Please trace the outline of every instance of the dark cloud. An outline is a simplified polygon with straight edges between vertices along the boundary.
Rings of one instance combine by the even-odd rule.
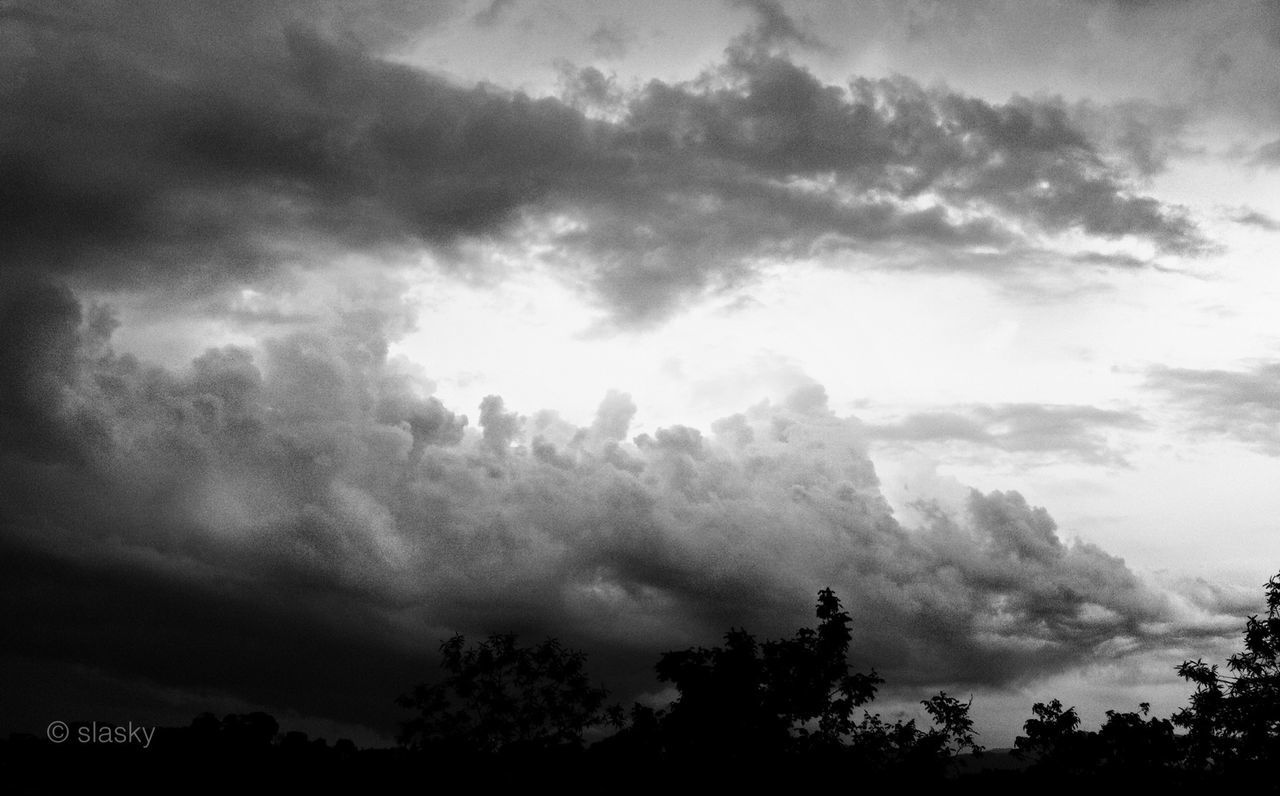
[[[65,34],[84,36],[74,43],[90,44],[112,58],[145,52],[151,67],[161,67],[166,60],[187,57],[196,65],[215,65],[220,69],[232,69],[243,56],[261,57],[278,48],[281,31],[301,24],[321,35],[378,53],[387,50],[454,19],[463,3],[459,0],[317,0],[300,3],[295,0],[268,0],[220,3],[214,6],[194,0],[138,0],[126,3],[68,0],[54,6],[36,2],[10,2],[0,12],[0,21],[6,41],[18,47],[10,56],[31,56],[25,50],[32,45],[64,47],[71,43],[57,38]],[[261,63],[248,63],[249,69],[261,67]]]
[[[484,8],[473,15],[472,20],[479,27],[490,27],[498,23],[503,17],[509,13],[511,8],[516,4],[516,0],[491,0]]]
[[[1259,147],[1254,155],[1253,162],[1262,165],[1270,167],[1275,167],[1280,166],[1280,139]]]
[[[632,194],[628,205],[599,201],[580,234],[566,239],[592,252],[600,291],[624,313],[640,314],[683,294],[744,278],[756,257],[794,258],[839,248],[944,247],[956,252],[978,247],[1009,248],[1018,237],[1002,220],[1014,216],[1056,233],[1074,228],[1105,239],[1132,235],[1152,239],[1162,251],[1187,253],[1203,245],[1193,226],[1179,212],[1128,192],[1058,105],[1016,99],[1001,107],[946,92],[926,90],[906,80],[855,81],[848,90],[822,84],[809,73],[785,60],[736,52],[718,77],[728,86],[712,89],[652,82],[633,102],[622,125],[639,145],[647,179],[669,190],[659,202],[641,202],[643,194]]]
[[[1028,404],[1005,404],[996,406],[980,405],[951,411],[916,413],[890,423],[867,425],[867,432],[872,438],[888,441],[962,443],[1014,453],[1031,454],[1051,454],[1055,462],[1068,457],[1095,464],[1124,465],[1124,460],[1107,435],[1107,431],[1140,429],[1148,424],[1134,412],[1107,410],[1089,406]]]
[[[1114,6],[1115,8],[1126,11],[1143,11],[1155,8],[1173,8],[1187,5],[1186,0],[1089,0],[1092,2]]]
[[[1189,411],[1188,423],[1196,432],[1219,434],[1254,446],[1270,454],[1280,454],[1280,363],[1257,364],[1253,369],[1233,371],[1168,368],[1154,368],[1148,372],[1147,386],[1164,394],[1173,401]]]
[[[625,112],[627,97],[618,84],[615,76],[611,74],[607,75],[595,67],[578,68],[565,60],[558,64],[560,71],[560,88],[565,100],[574,108],[589,113],[617,117]]]
[[[590,430],[602,439],[620,442],[625,439],[631,422],[638,409],[630,395],[611,390],[607,394],[600,406],[595,420]]]
[[[457,244],[477,240],[527,251],[537,243],[545,260],[575,281],[587,283],[623,324],[655,320],[693,296],[750,279],[761,262],[810,257],[836,249],[916,253],[921,262],[947,262],[933,253],[1025,246],[1030,231],[1147,239],[1163,252],[1194,253],[1204,244],[1182,211],[1137,194],[1059,103],[1018,98],[995,104],[898,78],[829,86],[783,56],[742,41],[727,50],[725,63],[689,83],[653,82],[631,94],[620,91],[597,72],[566,83],[567,96],[535,100],[489,87],[462,87],[377,55],[407,31],[451,17],[451,5],[395,4],[389,16],[336,4],[298,7],[277,3],[210,7],[195,3],[185,17],[168,5],[70,6],[0,18],[7,82],[0,144],[0,263],[68,275],[78,284],[181,290],[186,295],[261,279],[284,263],[324,263],[350,251],[373,255],[434,249],[447,266],[466,267]],[[755,3],[761,33],[774,39],[803,36],[774,3]],[[610,110],[602,119],[583,112],[604,103]]]
[[[1273,3],[1261,3],[1260,8],[1265,17],[1265,30],[1271,42],[1275,47],[1280,48],[1280,9]]]
[[[1191,110],[1184,107],[1133,100],[1124,102],[1103,104],[1086,101],[1078,103],[1070,109],[1071,117],[1105,151],[1119,155],[1127,167],[1142,176],[1149,177],[1164,171],[1170,158],[1191,152],[1183,140],[1192,115]]]
[[[730,5],[750,10],[756,16],[756,23],[741,40],[750,46],[766,48],[777,46],[796,45],[808,49],[828,49],[828,45],[812,33],[804,30],[796,22],[785,10],[779,0],[730,0]]]
[[[0,382],[0,443],[5,449],[17,451],[35,459],[75,458],[86,437],[98,434],[100,430],[93,418],[62,402],[63,393],[73,385],[80,365],[81,347],[80,330],[82,314],[80,305],[68,290],[35,281],[24,280],[3,285],[5,310],[0,316]]]
[[[603,22],[585,39],[596,57],[609,60],[619,59],[625,56],[637,38],[637,33],[622,23],[616,20]]]
[[[522,424],[521,419],[516,413],[504,412],[504,402],[500,396],[491,395],[485,397],[481,403],[479,424],[483,431],[483,439],[486,446],[493,454],[501,456],[507,453]]]
[[[1258,228],[1269,231],[1280,231],[1280,221],[1258,211],[1247,208],[1241,208],[1230,216],[1231,220],[1237,223]]]
[[[357,49],[304,31],[276,27],[274,39],[263,33],[220,56],[243,55],[234,65],[197,52],[171,63],[144,40],[123,51],[105,36],[47,42],[39,58],[24,59],[24,76],[8,98],[18,110],[4,127],[0,209],[6,220],[0,246],[7,262],[79,274],[109,284],[149,279],[202,283],[253,277],[281,260],[307,253],[443,243],[500,228],[544,179],[533,173],[561,169],[580,135],[581,117],[561,105],[453,88],[414,70],[379,62]]]
[[[650,668],[660,650],[713,642],[731,624],[779,635],[806,621],[815,590],[831,585],[853,612],[857,666],[874,667],[897,684],[1011,683],[1131,649],[1150,649],[1190,630],[1176,603],[1139,581],[1119,560],[1090,545],[1063,541],[1048,514],[1013,493],[973,493],[958,511],[924,503],[925,527],[902,528],[881,494],[860,423],[831,414],[821,387],[812,384],[781,405],[764,404],[715,425],[713,438],[679,425],[624,441],[635,404],[623,394],[607,395],[591,428],[575,428],[546,412],[521,419],[495,396],[484,399],[477,432],[390,361],[376,317],[274,339],[255,349],[213,348],[181,370],[165,370],[111,351],[111,314],[81,305],[64,288],[37,283],[0,293],[0,329],[5,335],[0,453],[0,614],[8,671],[27,674],[9,692],[30,695],[14,715],[32,715],[73,687],[31,674],[81,668],[93,682],[106,678],[142,692],[225,695],[249,704],[386,730],[397,719],[391,699],[430,672],[431,652],[442,636],[511,630],[529,636],[555,634],[586,650],[621,699],[654,687]]]
[[[1071,256],[1072,262],[1087,265],[1101,266],[1111,269],[1136,269],[1153,267],[1150,261],[1130,255],[1113,253],[1091,252],[1085,252]]]
[[[1258,598],[1253,589],[1243,586],[1214,583],[1200,577],[1184,577],[1175,579],[1177,590],[1215,614],[1231,616],[1249,616],[1258,610]]]

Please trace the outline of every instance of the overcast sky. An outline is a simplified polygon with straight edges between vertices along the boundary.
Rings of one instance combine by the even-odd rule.
[[[715,643],[732,624],[774,637],[811,622],[816,591],[830,585],[854,616],[854,664],[888,680],[878,707],[891,716],[938,689],[973,697],[983,744],[1008,746],[1036,700],[1077,704],[1087,725],[1146,700],[1167,716],[1191,691],[1172,671],[1185,658],[1225,656],[1280,563],[1280,270],[1280,5],[1263,1],[876,2],[157,2],[0,3],[0,676],[0,731],[37,730],[53,719],[185,723],[195,712],[264,709],[291,723],[374,741],[395,731],[395,696],[432,675],[435,647],[452,633],[555,635],[584,650],[617,699],[666,700],[650,668],[662,650]]]

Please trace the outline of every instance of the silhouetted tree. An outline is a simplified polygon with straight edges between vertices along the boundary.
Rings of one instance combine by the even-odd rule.
[[[1171,720],[1150,716],[1150,704],[1142,702],[1138,712],[1106,711],[1107,720],[1097,732],[1082,731],[1074,708],[1064,709],[1060,701],[1056,699],[1047,704],[1038,703],[1033,706],[1034,717],[1023,724],[1026,735],[1015,739],[1015,755],[1031,762],[1030,770],[1034,774],[1058,778],[1092,779],[1113,784],[1124,782],[1154,788],[1157,784],[1169,786],[1180,764],[1180,750]]]
[[[656,760],[661,757],[665,747],[663,732],[663,721],[667,712],[637,703],[633,705],[628,721],[620,706],[613,706],[607,712],[610,723],[620,727],[617,733],[598,742],[592,746],[592,752],[601,757],[626,758],[630,763],[639,760]]]
[[[1023,728],[1025,735],[1015,738],[1014,755],[1030,761],[1034,769],[1052,773],[1078,773],[1090,767],[1094,758],[1089,749],[1090,739],[1088,734],[1078,729],[1080,721],[1074,707],[1064,709],[1060,700],[1054,699],[1047,703],[1035,703],[1032,709],[1034,716],[1025,722]]]
[[[880,678],[874,674],[850,673],[847,658],[851,620],[830,588],[819,592],[816,613],[820,623],[816,629],[801,628],[793,637],[759,644],[745,629],[730,629],[722,646],[664,653],[656,666],[659,681],[673,683],[680,695],[662,719],[661,728],[666,748],[676,754],[704,757],[748,757],[836,747],[855,730],[854,710],[873,699]]]
[[[603,708],[607,693],[603,688],[593,687],[585,670],[585,654],[562,647],[554,638],[532,647],[518,647],[515,635],[498,634],[473,647],[468,647],[460,634],[441,644],[442,667],[450,674],[439,683],[420,685],[396,701],[403,707],[413,709],[419,714],[403,724],[400,743],[414,749],[441,747],[471,753],[490,753],[502,751],[543,751],[556,747],[582,747],[584,729],[609,719]]]
[[[984,748],[976,743],[976,732],[969,714],[971,702],[961,702],[943,691],[921,702],[934,725],[928,729],[919,728],[914,719],[887,722],[879,715],[866,712],[847,740],[845,758],[854,769],[869,773],[892,774],[897,777],[920,778],[934,778],[957,771],[955,764],[957,756],[966,752],[980,754]]]
[[[785,755],[849,766],[864,772],[936,776],[946,772],[958,753],[980,750],[969,714],[970,704],[941,693],[921,703],[935,726],[921,730],[913,720],[891,723],[860,709],[873,700],[881,680],[875,673],[851,673],[848,661],[852,621],[831,589],[818,592],[816,628],[800,628],[792,637],[759,643],[745,630],[731,629],[723,646],[664,653],[656,667],[660,681],[672,683],[680,694],[666,714],[644,715],[650,729],[647,734],[636,733],[683,759],[712,760],[760,760]]]
[[[921,703],[929,714],[935,726],[924,734],[929,743],[936,746],[939,755],[951,757],[965,752],[980,753],[983,748],[975,742],[977,734],[973,726],[974,722],[969,715],[972,699],[964,703],[940,691],[938,694]]]
[[[800,628],[792,638],[765,643],[763,650],[766,678],[765,689],[770,698],[767,708],[783,717],[789,731],[802,742],[800,747],[829,746],[840,744],[854,730],[853,711],[874,699],[878,685],[884,681],[874,673],[850,673],[847,658],[852,635],[850,630],[851,618],[841,607],[838,598],[830,588],[819,591],[815,614],[819,622],[817,629]]]
[[[1255,615],[1248,617],[1244,635],[1244,650],[1230,657],[1226,663],[1231,675],[1220,674],[1216,665],[1211,666],[1200,660],[1184,662],[1176,668],[1181,677],[1197,685],[1189,704],[1173,717],[1173,723],[1187,731],[1185,740],[1188,763],[1195,768],[1214,771],[1241,771],[1280,759],[1280,595],[1280,573],[1265,584],[1267,615],[1264,620]]]
[[[229,714],[221,721],[221,735],[227,744],[236,748],[261,750],[270,747],[274,742],[280,727],[276,719],[270,715],[260,711],[256,711],[248,714]]]
[[[1149,775],[1160,769],[1171,769],[1180,763],[1179,745],[1171,720],[1150,716],[1150,704],[1140,703],[1139,712],[1122,713],[1112,710],[1106,711],[1107,719],[1098,733],[1098,746],[1103,757],[1102,766],[1123,772],[1128,775]]]
[[[710,648],[695,648],[663,654],[656,667],[659,681],[673,683],[680,695],[663,719],[662,732],[666,747],[679,755],[689,754],[703,757],[754,756],[783,749],[789,740],[788,723],[785,717],[771,710],[765,671],[756,639],[744,630],[734,629],[726,633],[724,646]]]

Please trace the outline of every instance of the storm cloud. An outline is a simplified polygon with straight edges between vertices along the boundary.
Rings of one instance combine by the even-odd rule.
[[[728,47],[721,63],[688,82],[654,81],[614,96],[610,113],[599,113],[571,79],[564,96],[535,98],[485,85],[465,86],[382,56],[400,31],[437,23],[454,13],[450,5],[405,4],[406,19],[344,11],[340,4],[305,13],[284,3],[250,7],[127,6],[121,17],[107,3],[60,6],[55,12],[14,5],[0,19],[4,70],[18,78],[5,84],[0,139],[0,261],[8,268],[58,272],[79,285],[124,289],[168,286],[186,295],[263,280],[285,265],[315,268],[349,253],[415,256],[428,249],[445,268],[470,268],[466,243],[535,253],[548,267],[591,292],[619,324],[640,324],[662,318],[693,297],[750,280],[763,262],[792,261],[833,252],[907,252],[916,264],[948,268],[945,253],[1023,249],[1060,232],[1147,242],[1160,253],[1195,254],[1206,245],[1186,212],[1138,192],[1127,175],[1058,101],[1016,97],[998,104],[898,77],[827,84],[772,45],[807,42],[807,35],[775,3],[750,3],[759,29]],[[1118,133],[1141,172],[1158,169],[1164,155],[1149,130],[1159,117],[1137,115]]]
[[[0,327],[14,344],[5,347],[0,448],[3,630],[9,669],[65,672],[69,666],[145,688],[232,695],[245,703],[386,729],[396,720],[390,699],[428,673],[434,644],[453,632],[555,634],[588,651],[620,698],[653,687],[650,666],[662,650],[712,642],[732,624],[779,635],[805,622],[816,590],[833,587],[854,615],[855,661],[898,684],[1006,684],[1216,631],[1097,546],[1063,539],[1050,515],[1013,492],[971,492],[961,507],[921,504],[927,522],[915,529],[900,525],[881,493],[861,422],[833,414],[817,386],[780,405],[764,403],[716,423],[710,433],[678,425],[626,439],[635,404],[623,393],[606,395],[593,424],[580,429],[544,414],[523,417],[492,395],[480,406],[478,429],[386,357],[385,332],[370,323],[288,335],[251,349],[213,348],[182,370],[165,370],[111,350],[111,312],[82,305],[66,288],[43,281],[4,291]],[[55,684],[40,680],[27,689],[46,705]]]
[[[1253,5],[1009,3],[805,5],[764,0],[715,3],[673,20],[622,3],[605,8],[542,2],[143,2],[9,2],[0,14],[0,404],[0,677],[9,729],[38,729],[54,718],[187,720],[197,711],[263,709],[390,737],[398,694],[435,674],[440,639],[507,631],[583,649],[615,700],[662,700],[652,667],[662,651],[716,643],[731,626],[771,638],[811,622],[816,591],[830,586],[853,615],[853,666],[876,671],[911,704],[934,687],[1000,693],[1145,661],[1195,657],[1231,636],[1254,591],[1147,572],[1107,551],[1149,552],[1203,532],[1196,514],[1141,488],[1120,496],[1116,468],[1162,460],[1167,428],[1155,394],[1187,412],[1189,427],[1277,452],[1280,376],[1273,362],[1235,370],[1150,370],[1135,399],[1129,374],[1200,337],[1219,311],[1189,297],[1194,272],[1253,302],[1269,288],[1230,259],[1275,230],[1265,186],[1235,190],[1231,168],[1262,179],[1274,144],[1274,51]],[[1037,467],[1032,485],[1065,475],[1048,493],[1096,539],[1082,539],[1006,484],[970,489],[938,474],[958,463],[977,480],[1011,462]],[[887,470],[927,468],[883,491],[872,460],[919,448]],[[1138,518],[1173,514],[1154,544]]]

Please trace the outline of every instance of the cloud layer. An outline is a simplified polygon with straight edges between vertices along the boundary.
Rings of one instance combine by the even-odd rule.
[[[1269,454],[1280,454],[1280,363],[1265,362],[1244,370],[1194,369],[1159,367],[1148,371],[1147,388],[1163,393],[1177,405],[1192,411],[1188,421],[1195,432],[1218,434],[1252,445]]]
[[[886,441],[927,442],[957,442],[1014,453],[1052,454],[1055,462],[1065,455],[1090,463],[1124,465],[1125,461],[1108,438],[1108,431],[1143,428],[1147,425],[1140,415],[1130,411],[1108,410],[1090,406],[1030,404],[980,405],[947,411],[914,413],[894,422],[868,425],[867,431],[873,438]]]
[[[1064,542],[1049,515],[1014,492],[970,493],[961,507],[923,503],[924,527],[902,527],[881,494],[860,422],[831,414],[820,386],[718,421],[709,434],[679,425],[627,439],[635,405],[625,394],[609,394],[590,427],[577,428],[546,411],[524,417],[495,396],[484,400],[475,423],[430,396],[429,388],[386,359],[383,330],[368,322],[266,341],[259,350],[212,348],[181,371],[164,370],[111,351],[111,313],[82,305],[62,286],[32,281],[5,289],[0,324],[7,341],[0,392],[0,476],[3,480],[0,595],[8,659],[41,661],[51,673],[73,665],[120,680],[192,693],[228,693],[249,703],[384,728],[394,718],[390,698],[427,675],[435,641],[453,632],[555,634],[590,652],[602,676],[623,698],[654,685],[649,668],[662,650],[712,642],[732,624],[778,635],[806,622],[815,591],[832,586],[853,612],[857,666],[875,667],[894,684],[1007,684],[1137,650],[1161,649],[1217,632],[1217,625],[1134,576],[1120,560],[1089,544]],[[34,683],[30,691],[44,698],[52,683]]]
[[[688,298],[751,278],[760,264],[843,251],[909,254],[913,264],[947,268],[968,254],[1039,247],[1047,236],[1073,231],[1093,239],[1136,238],[1165,253],[1195,253],[1205,244],[1184,211],[1140,194],[1061,101],[1018,98],[994,103],[899,78],[825,84],[772,45],[809,41],[775,3],[751,3],[760,23],[726,50],[723,62],[690,82],[655,82],[624,92],[593,68],[569,79],[562,97],[536,99],[488,86],[464,86],[379,56],[397,30],[432,24],[452,13],[446,5],[412,20],[349,12],[337,4],[303,14],[287,3],[222,14],[205,8],[133,7],[121,18],[100,4],[70,5],[53,12],[14,5],[0,19],[5,71],[18,77],[3,90],[7,113],[0,131],[0,259],[7,267],[57,271],[85,284],[133,288],[145,283],[197,291],[261,280],[283,264],[323,263],[353,252],[383,256],[432,250],[447,267],[467,268],[466,243],[530,252],[590,292],[623,324],[659,319]],[[1113,133],[1158,169],[1147,118],[1135,110],[1130,127]]]

